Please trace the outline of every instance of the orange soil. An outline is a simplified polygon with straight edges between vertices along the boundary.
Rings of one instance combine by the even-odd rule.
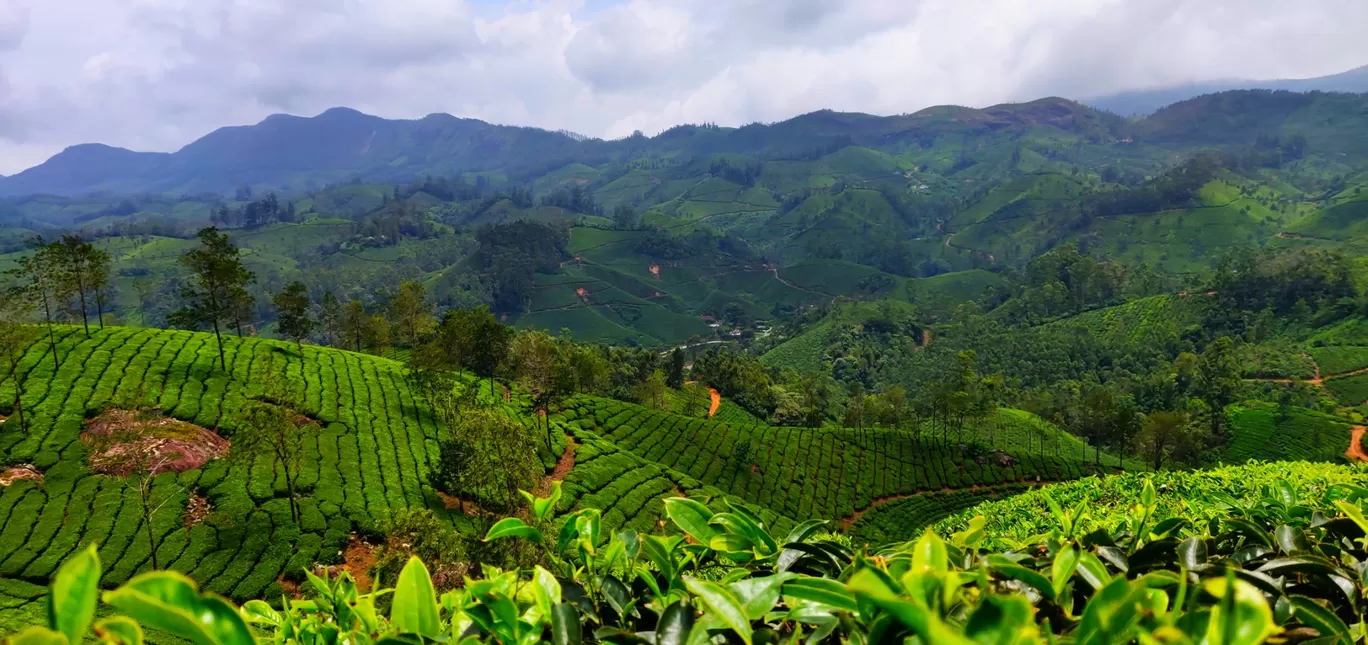
[[[349,572],[356,583],[358,589],[364,592],[370,590],[371,582],[369,572],[375,565],[377,547],[365,542],[354,535],[344,551],[344,563],[341,568]]]
[[[1368,455],[1363,450],[1361,444],[1361,439],[1365,431],[1365,426],[1361,425],[1357,425],[1352,428],[1351,439],[1350,444],[1345,454],[1352,460],[1362,462],[1368,461]]]

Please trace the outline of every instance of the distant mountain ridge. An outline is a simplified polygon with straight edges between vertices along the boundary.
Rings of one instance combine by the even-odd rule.
[[[1096,143],[1123,140],[1180,141],[1184,145],[1252,142],[1260,135],[1278,136],[1314,104],[1324,114],[1361,115],[1365,96],[1257,91],[1225,93],[1181,102],[1134,123],[1108,112],[1057,97],[977,109],[955,106],[932,107],[910,114],[887,116],[819,111],[771,124],[753,124],[737,128],[680,125],[653,137],[635,136],[612,141],[583,138],[536,128],[499,125],[437,113],[418,119],[385,119],[346,108],[333,108],[313,117],[273,115],[254,125],[222,127],[173,153],[138,152],[97,144],[74,145],[34,168],[0,179],[0,196],[159,193],[183,194],[228,193],[241,186],[300,193],[343,181],[405,182],[428,176],[482,173],[501,181],[526,182],[575,162],[592,166],[648,160],[676,162],[716,154],[740,154],[762,159],[808,158],[847,146],[862,146],[895,155],[947,142],[966,149],[971,143],[1025,136],[1034,128],[1046,127]],[[1351,145],[1342,132],[1320,132],[1326,150]],[[1315,125],[1307,125],[1307,138],[1316,138]]]
[[[1084,104],[1125,116],[1151,114],[1163,107],[1202,95],[1235,90],[1261,89],[1300,92],[1320,91],[1329,92],[1368,93],[1368,64],[1342,73],[1305,79],[1253,80],[1232,80],[1185,84],[1164,88],[1123,92],[1082,100]]]

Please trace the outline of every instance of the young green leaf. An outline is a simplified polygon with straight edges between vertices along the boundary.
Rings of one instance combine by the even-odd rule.
[[[40,626],[31,626],[5,640],[6,645],[69,645],[69,641],[63,633]]]
[[[854,595],[847,586],[836,580],[807,576],[799,576],[784,583],[782,587],[782,595],[810,602],[819,603],[840,610],[853,612],[858,610]]]
[[[706,546],[719,532],[708,523],[714,515],[706,506],[695,500],[679,497],[664,499],[667,514],[678,527],[697,542]]]
[[[728,590],[714,583],[685,576],[684,582],[688,590],[699,598],[702,603],[706,605],[713,615],[734,632],[746,645],[751,645],[753,632],[750,622],[741,602]]]
[[[101,643],[109,645],[142,645],[144,641],[143,631],[138,623],[130,618],[123,616],[113,616],[96,622],[94,626],[94,631]]]
[[[434,639],[440,636],[441,630],[436,593],[426,566],[416,557],[411,557],[401,571],[395,588],[390,618],[393,625],[397,629]]]
[[[527,525],[523,520],[513,517],[508,517],[500,520],[492,526],[483,541],[488,542],[498,539],[509,537],[520,537],[536,543],[541,543],[543,538],[541,532],[535,528]]]
[[[54,576],[50,586],[48,602],[49,627],[64,634],[70,643],[80,643],[94,618],[98,595],[98,585],[101,574],[101,567],[95,545],[91,544],[63,563]]]
[[[201,645],[255,645],[254,639],[245,621],[235,607],[218,596],[199,593],[193,581],[181,574],[172,572],[151,572],[137,576],[119,588],[104,594],[104,601],[145,626],[164,630]]]

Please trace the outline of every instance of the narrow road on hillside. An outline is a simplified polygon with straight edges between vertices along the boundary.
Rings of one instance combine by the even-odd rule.
[[[1365,431],[1365,426],[1361,425],[1357,425],[1352,428],[1350,445],[1346,451],[1345,455],[1353,461],[1364,462],[1368,462],[1368,455],[1363,450],[1361,444],[1361,439]]]

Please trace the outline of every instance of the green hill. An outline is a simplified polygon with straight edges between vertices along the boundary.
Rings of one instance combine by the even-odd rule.
[[[77,327],[57,329],[60,368],[55,368],[46,341],[33,344],[20,363],[27,434],[12,415],[0,428],[0,465],[29,464],[42,474],[42,483],[21,479],[0,490],[0,609],[0,631],[13,627],[16,611],[36,606],[51,571],[81,544],[98,542],[107,584],[117,584],[151,565],[136,495],[122,487],[121,480],[94,474],[87,463],[88,449],[81,439],[86,421],[107,406],[126,406],[144,396],[171,417],[232,437],[248,399],[262,395],[263,371],[270,364],[290,380],[304,413],[321,424],[320,434],[308,438],[300,483],[301,521],[292,522],[282,477],[265,462],[208,461],[202,468],[162,474],[155,479],[157,494],[171,500],[154,514],[151,528],[160,564],[186,573],[211,590],[238,600],[279,594],[278,578],[299,576],[313,561],[332,563],[355,531],[374,531],[378,523],[404,507],[428,508],[458,528],[472,527],[466,516],[451,512],[425,482],[437,455],[437,424],[425,402],[410,389],[401,364],[387,359],[306,345],[301,356],[294,345],[259,339],[226,339],[229,371],[220,371],[212,334],[114,327],[85,336]],[[200,521],[188,522],[186,512],[191,496],[206,501],[211,512]],[[11,402],[16,380],[0,378],[0,399]],[[558,455],[546,454],[543,461],[553,465]]]

